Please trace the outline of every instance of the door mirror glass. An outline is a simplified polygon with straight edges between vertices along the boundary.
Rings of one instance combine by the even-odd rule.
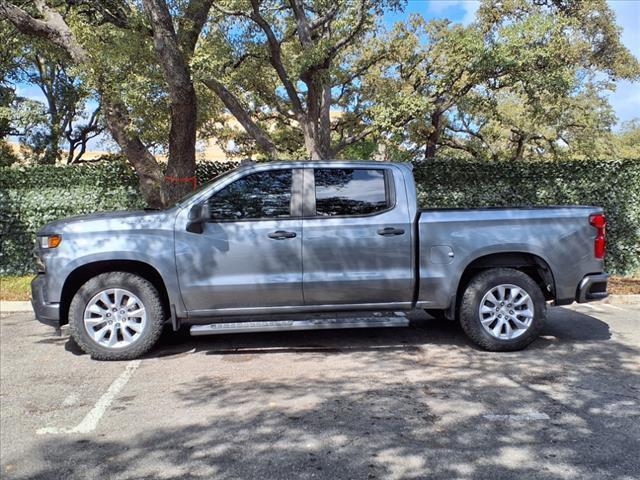
[[[209,207],[207,201],[201,202],[193,206],[189,212],[189,222],[194,223],[203,222],[209,220],[210,216]]]
[[[197,204],[192,207],[189,212],[188,217],[187,231],[194,233],[202,233],[203,229],[202,224],[210,219],[210,215],[208,203],[205,201]]]

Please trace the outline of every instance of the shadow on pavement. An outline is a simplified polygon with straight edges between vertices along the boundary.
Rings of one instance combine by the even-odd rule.
[[[447,345],[464,346],[473,349],[478,349],[468,342],[462,330],[457,322],[433,319],[425,314],[414,314],[409,328],[391,328],[274,332],[219,335],[191,337],[186,328],[177,333],[170,331],[165,332],[158,346],[149,356],[154,357],[161,357],[188,352],[205,352],[210,355],[223,355],[249,353],[255,354],[320,352],[329,353],[347,353],[371,351],[403,351],[435,345]],[[600,319],[561,307],[550,309],[550,314],[540,337],[528,349],[545,348],[551,343],[582,341],[597,341],[610,340],[609,325]]]
[[[466,338],[458,323],[445,320],[436,320],[425,314],[412,314],[411,326],[407,328],[391,328],[272,332],[202,336],[191,337],[185,326],[178,333],[166,328],[159,343],[145,358],[164,357],[186,353],[205,352],[210,355],[227,355],[237,353],[250,353],[255,354],[319,352],[330,353],[349,353],[361,351],[405,351],[412,348],[434,345],[463,345],[476,349]],[[601,320],[566,308],[559,307],[550,309],[549,317],[538,340],[531,345],[528,349],[545,348],[552,342],[601,341],[610,339],[609,325]],[[37,343],[64,343],[65,350],[76,355],[85,355],[69,336],[45,338]]]
[[[525,351],[497,354],[469,348],[460,329],[453,323],[420,320],[411,328],[232,335],[204,338],[165,337],[154,355],[167,370],[177,354],[193,351],[215,356],[277,353],[290,355],[292,362],[314,361],[318,367],[301,376],[279,376],[281,365],[273,364],[274,376],[246,378],[240,366],[233,374],[207,370],[208,356],[198,356],[201,369],[184,375],[182,382],[164,385],[166,401],[181,419],[147,425],[117,441],[106,438],[47,437],[41,441],[37,455],[42,461],[37,478],[301,478],[467,478],[633,478],[639,471],[640,430],[637,420],[640,373],[637,367],[640,350],[612,338],[606,321],[565,309],[554,309],[541,338]],[[544,421],[489,421],[483,416],[528,412],[541,412],[549,417]],[[344,354],[344,366],[331,359]]]

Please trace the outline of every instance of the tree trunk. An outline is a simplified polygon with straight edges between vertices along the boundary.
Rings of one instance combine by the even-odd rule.
[[[172,102],[171,109],[171,123],[169,141],[169,160],[167,166],[163,191],[165,203],[173,203],[195,188],[196,184],[195,170],[196,166],[195,158],[196,124],[197,111],[195,90],[191,84],[186,93],[186,100],[178,102]]]
[[[121,147],[125,155],[129,160],[138,175],[140,190],[150,207],[157,208],[165,206],[166,202],[162,194],[163,177],[161,167],[138,137],[129,133],[129,119],[125,106],[119,104],[106,101],[105,113],[109,130],[114,139]]]
[[[307,112],[301,123],[306,149],[311,160],[326,160],[331,158],[330,114],[331,96],[330,86],[328,84],[328,78],[325,78],[326,72],[322,70],[317,70],[310,73],[304,80],[307,86]]]
[[[165,0],[143,0],[143,5],[152,26],[155,51],[163,70],[164,78],[167,84],[171,101],[171,123],[169,143],[169,159],[167,167],[164,188],[164,202],[172,203],[194,188],[195,182],[195,156],[197,101],[196,94],[185,57],[179,46],[177,35],[173,26],[173,22]]]
[[[522,159],[524,151],[528,137],[526,134],[519,133],[516,146],[516,149],[511,159],[513,161],[517,161]]]
[[[424,156],[425,160],[433,159],[436,155],[439,142],[442,131],[442,121],[443,113],[438,109],[436,109],[431,116],[431,130],[427,137],[425,152]]]
[[[323,137],[323,133],[316,122],[315,123],[309,120],[305,120],[301,125],[304,139],[305,147],[308,155],[311,160],[327,160],[331,158],[331,152],[330,145],[326,141],[326,137]]]
[[[318,134],[322,152],[326,159],[330,159],[334,156],[331,150],[331,134],[330,111],[331,103],[332,99],[331,94],[331,86],[329,85],[328,80],[322,86],[322,94],[320,108],[320,113],[318,125]]]

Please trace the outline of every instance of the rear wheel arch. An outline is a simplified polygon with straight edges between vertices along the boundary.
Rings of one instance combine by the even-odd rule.
[[[160,273],[151,265],[145,262],[134,260],[103,260],[89,263],[78,267],[69,274],[63,286],[60,301],[61,325],[68,323],[69,307],[74,296],[81,287],[83,285],[92,278],[103,273],[113,272],[117,271],[131,273],[139,276],[149,281],[157,290],[160,295],[166,315],[168,318],[170,304],[167,290],[163,279]]]
[[[533,279],[541,289],[546,300],[555,300],[555,281],[553,273],[547,261],[538,255],[528,252],[515,252],[500,252],[484,255],[476,258],[467,264],[459,280],[456,295],[456,299],[460,299],[469,282],[478,274],[485,270],[496,268],[512,268],[523,272]]]

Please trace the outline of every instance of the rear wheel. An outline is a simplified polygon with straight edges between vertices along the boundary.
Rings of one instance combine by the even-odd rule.
[[[152,348],[160,336],[165,319],[164,311],[160,297],[155,287],[147,280],[134,274],[123,272],[108,272],[92,278],[81,287],[72,300],[69,311],[69,325],[71,336],[84,352],[90,354],[92,358],[102,360],[123,360],[137,358]]]
[[[492,351],[510,351],[523,349],[538,337],[546,316],[546,304],[541,289],[531,277],[518,270],[506,268],[497,268],[484,271],[473,278],[467,287],[461,300],[460,311],[460,322],[463,329],[472,342],[484,349]]]

